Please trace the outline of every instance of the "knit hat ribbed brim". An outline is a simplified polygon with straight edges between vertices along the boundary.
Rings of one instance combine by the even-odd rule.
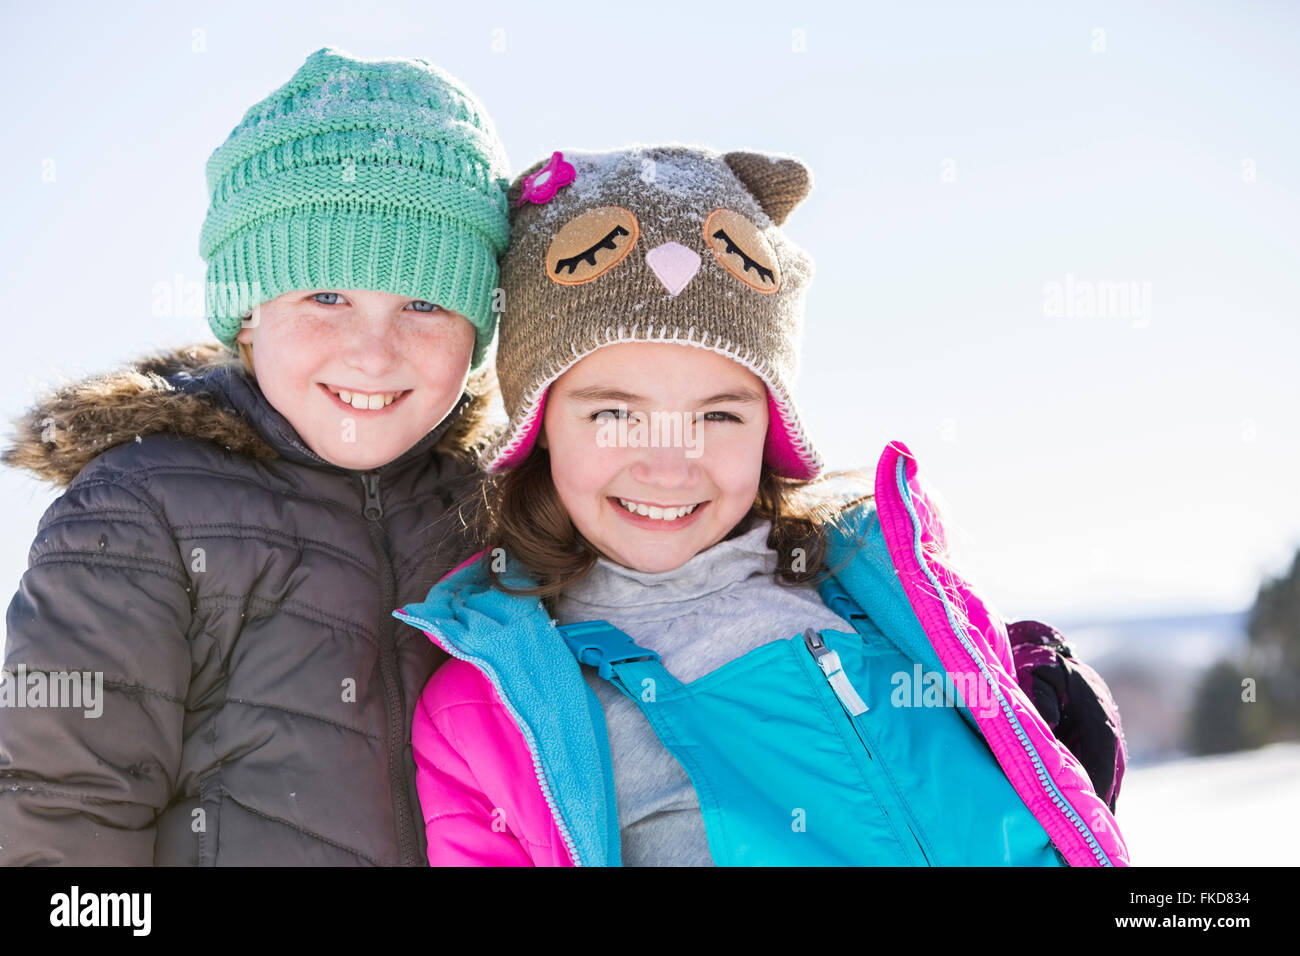
[[[477,332],[471,370],[479,369],[496,334],[497,261],[510,238],[505,198],[508,170],[504,149],[485,110],[461,82],[421,58],[361,60],[329,46],[314,53],[286,84],[255,105],[206,163],[210,206],[200,237],[200,253],[208,263],[207,310],[209,325],[219,340],[230,347],[252,307],[296,289],[370,289],[425,300],[466,316]]]

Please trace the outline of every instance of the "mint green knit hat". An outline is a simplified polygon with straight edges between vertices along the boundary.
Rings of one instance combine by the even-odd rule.
[[[232,350],[243,319],[256,305],[297,289],[368,289],[426,300],[463,314],[477,330],[470,370],[480,368],[496,333],[495,291],[498,285],[498,259],[510,238],[505,196],[509,181],[505,151],[484,108],[460,81],[423,59],[359,59],[331,46],[314,52],[286,84],[249,109],[224,143],[211,154],[206,168],[210,205],[200,238],[200,254],[208,264],[206,296],[207,322],[218,339]]]

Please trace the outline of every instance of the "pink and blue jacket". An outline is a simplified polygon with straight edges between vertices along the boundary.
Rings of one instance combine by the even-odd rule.
[[[442,578],[425,601],[394,610],[395,617],[421,629],[451,657],[431,678],[415,711],[412,740],[431,865],[612,865],[619,861],[619,829],[602,707],[539,601],[508,595],[490,586],[478,554]],[[969,711],[1006,778],[1065,862],[1073,866],[1126,866],[1129,862],[1124,838],[1105,800],[1099,797],[1079,760],[1054,734],[1019,684],[1006,624],[946,560],[947,548],[939,514],[917,477],[917,462],[902,442],[893,442],[882,453],[875,473],[875,499],[866,505],[874,533],[856,547],[851,561],[897,577],[923,638],[911,656],[934,661],[951,675],[978,673],[995,705]],[[845,573],[838,581],[865,608],[858,577]]]

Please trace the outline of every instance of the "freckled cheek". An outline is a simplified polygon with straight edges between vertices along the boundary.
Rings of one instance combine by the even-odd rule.
[[[347,338],[334,329],[289,320],[266,328],[254,343],[254,356],[260,356],[270,365],[287,377],[306,377],[310,371],[339,353],[345,344]]]
[[[430,342],[428,339],[401,345],[399,353],[432,378],[442,379],[465,374],[472,354],[473,342],[463,343],[448,340],[444,338]]]
[[[440,380],[464,374],[472,354],[475,339],[471,326],[468,335],[456,328],[441,328],[434,331],[407,330],[395,337],[394,342],[396,352],[419,369],[429,380]]]

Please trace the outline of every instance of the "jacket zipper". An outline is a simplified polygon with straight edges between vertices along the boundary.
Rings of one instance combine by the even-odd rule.
[[[540,751],[530,729],[506,694],[496,674],[483,659],[467,654],[457,647],[433,625],[424,619],[404,613],[404,618],[438,637],[440,645],[452,656],[471,664],[480,670],[489,681],[521,732],[529,749],[537,781],[546,800],[554,821],[576,866],[587,866],[576,849],[576,845],[561,815],[550,787],[546,781],[540,758]]]
[[[832,689],[854,730],[862,747],[873,767],[878,767],[859,723],[860,716],[869,711],[869,707],[853,686],[843,669],[837,652],[826,646],[819,631],[810,627],[803,634],[804,644],[825,676],[827,685]],[[897,810],[927,866],[934,866],[919,837],[904,803],[892,781],[886,776],[884,782],[895,803]]]
[[[921,532],[919,518],[916,514],[906,482],[905,459],[900,455],[895,466],[899,495],[912,522],[914,557],[942,603],[952,632],[960,641],[969,658],[979,669],[985,681],[997,697],[1003,714],[1015,733],[1025,752],[1032,762],[1038,781],[1055,806],[1085,838],[1097,861],[1105,866],[1114,866],[1085,823],[1059,792],[1042,763],[1041,758],[1014,716],[996,681],[992,679],[981,656],[976,653],[962,627],[956,626],[946,592],[920,553]]]
[[[393,788],[399,850],[403,865],[418,865],[411,828],[412,810],[408,796],[408,781],[400,745],[404,737],[402,723],[404,710],[395,652],[392,617],[388,611],[396,602],[394,577],[384,541],[384,531],[381,520],[383,513],[379,491],[378,469],[361,473],[360,477],[365,494],[364,515],[383,577],[382,600],[383,616],[379,632],[380,668],[384,689],[389,728],[388,751],[390,784]]]
[[[824,643],[819,633],[813,627],[804,631],[804,641],[842,705],[852,718],[867,711],[869,707],[858,694],[842,668],[838,653],[828,648]]]

